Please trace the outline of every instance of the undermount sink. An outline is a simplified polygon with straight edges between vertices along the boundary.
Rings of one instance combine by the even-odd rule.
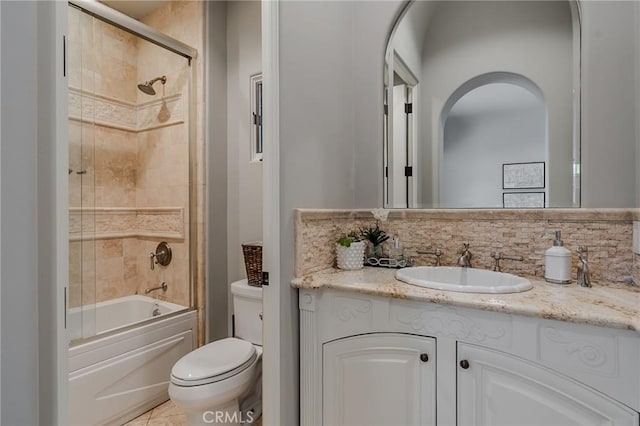
[[[529,280],[511,274],[480,269],[456,267],[434,267],[420,266],[401,269],[397,271],[395,275],[396,279],[412,285],[440,290],[471,293],[514,293],[526,291],[534,287]]]

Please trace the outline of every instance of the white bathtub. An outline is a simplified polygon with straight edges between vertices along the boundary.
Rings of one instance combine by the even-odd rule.
[[[95,307],[73,308],[68,315],[68,323],[72,339],[80,337],[81,330],[78,326],[80,314],[84,320],[85,330],[95,328],[98,336],[69,347],[69,425],[123,424],[168,399],[168,387],[170,371],[174,363],[196,346],[196,311],[187,311],[186,307],[142,296],[136,295],[99,303]],[[162,314],[153,319],[152,314],[156,306]],[[120,331],[116,329],[127,327]]]
[[[87,306],[70,309],[67,318],[67,322],[72,342],[85,336],[93,336],[111,332],[116,329],[142,322],[153,318],[153,311],[157,307],[162,315],[168,314],[186,309],[186,307],[140,295],[132,295]]]

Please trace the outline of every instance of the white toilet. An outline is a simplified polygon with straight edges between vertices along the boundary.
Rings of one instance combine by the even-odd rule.
[[[172,401],[187,412],[187,425],[228,425],[251,424],[261,415],[262,409],[261,401],[262,309],[262,288],[249,286],[246,279],[231,284],[235,317],[235,337],[219,340],[203,346],[184,356],[173,366],[170,379],[169,394]]]

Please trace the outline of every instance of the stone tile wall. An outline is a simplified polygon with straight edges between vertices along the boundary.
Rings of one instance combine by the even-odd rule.
[[[468,242],[473,256],[473,266],[491,270],[495,261],[490,257],[492,252],[499,251],[505,254],[520,255],[525,258],[522,262],[505,260],[501,261],[503,271],[542,278],[544,274],[544,253],[552,244],[555,230],[561,230],[565,246],[574,253],[572,275],[575,281],[577,262],[576,251],[579,245],[588,245],[592,278],[602,283],[613,282],[630,282],[632,274],[637,273],[638,263],[632,252],[632,220],[638,209],[608,209],[602,210],[580,209],[546,209],[542,210],[392,210],[387,221],[379,224],[389,235],[398,235],[404,245],[406,254],[414,257],[416,265],[433,265],[435,258],[429,255],[417,255],[416,250],[441,248],[444,252],[442,259],[443,265],[455,265],[463,243]],[[343,232],[375,224],[371,211],[296,210],[296,277],[335,265],[335,240]]]
[[[183,67],[184,62],[175,62],[176,55],[164,50],[145,50],[139,55],[138,70],[139,79],[144,75],[167,75],[166,95],[177,88],[188,89],[186,83],[190,74],[194,75],[194,97],[195,112],[192,116],[195,120],[195,156],[193,164],[192,184],[194,188],[192,202],[196,209],[196,216],[192,234],[195,239],[194,267],[192,280],[195,284],[194,304],[198,311],[198,343],[203,344],[205,340],[205,289],[204,274],[205,256],[204,235],[205,187],[204,110],[204,65],[202,59],[204,55],[204,1],[176,0],[169,2],[149,16],[142,18],[142,22],[155,28],[170,36],[175,38],[198,50],[198,57],[192,60],[190,67]],[[174,126],[167,128],[170,133],[165,133],[163,137],[172,143],[165,146],[167,150],[163,154],[167,165],[177,164],[177,159],[189,152],[182,150],[189,137],[187,124],[183,126]],[[188,229],[189,218],[188,201],[188,179],[181,189],[178,183],[162,191],[164,197],[174,197],[171,205],[185,205],[185,229]],[[168,170],[169,180],[173,176],[189,176],[189,170],[174,166]],[[139,203],[146,196],[151,197],[149,201],[153,204],[153,194],[140,192]],[[188,287],[184,287],[180,294],[188,294]],[[188,92],[183,91],[183,99],[189,99]],[[185,262],[183,271],[189,271],[189,265]],[[177,271],[176,273],[186,277],[187,272]],[[183,111],[188,111],[187,104],[182,104]],[[189,241],[184,240],[185,250]],[[190,281],[185,278],[185,286]],[[185,124],[188,117],[185,112]]]

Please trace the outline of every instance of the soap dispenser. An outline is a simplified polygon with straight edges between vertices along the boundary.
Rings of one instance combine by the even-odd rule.
[[[399,235],[394,235],[394,236],[392,240],[392,247],[389,251],[389,257],[397,261],[401,261],[404,257],[404,249],[400,240],[398,236]]]
[[[561,231],[555,231],[555,240],[552,247],[545,251],[545,280],[552,283],[563,284],[567,284],[571,282],[571,252],[563,246],[563,242],[561,238]]]

